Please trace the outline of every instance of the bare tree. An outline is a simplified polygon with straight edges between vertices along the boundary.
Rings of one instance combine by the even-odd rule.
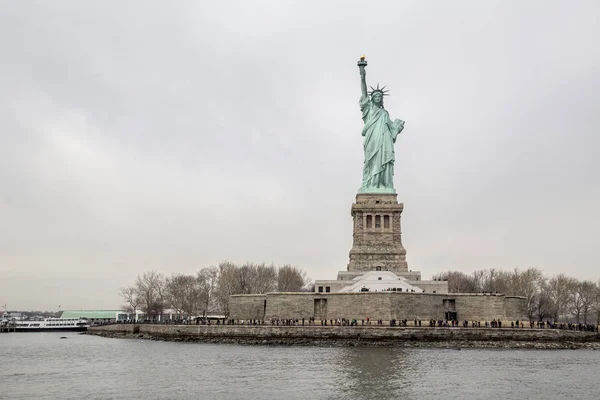
[[[278,269],[277,274],[277,290],[280,292],[298,292],[302,290],[309,282],[304,271],[290,265],[284,265]]]
[[[569,309],[572,295],[572,291],[576,282],[573,278],[568,277],[563,274],[559,274],[549,279],[544,289],[546,294],[547,294],[552,302],[552,319],[556,322],[565,317]]]
[[[164,276],[161,275],[161,278],[157,282],[157,300],[154,307],[155,313],[157,315],[159,315],[161,322],[163,319],[164,308],[167,308],[167,302],[165,286],[165,281]]]
[[[186,307],[183,313],[189,317],[193,316],[197,316],[203,305],[203,288],[201,283],[196,276],[189,276],[186,284],[187,290],[187,298]]]
[[[266,266],[264,263],[258,264],[248,262],[240,266],[235,266],[232,274],[235,278],[234,290],[236,294],[248,294],[265,293],[271,291],[275,288],[277,272],[274,266]]]
[[[596,286],[595,306],[596,318],[596,324],[599,325],[600,325],[600,281],[599,281]]]
[[[136,319],[136,313],[138,309],[142,303],[138,292],[136,286],[131,286],[120,289],[120,294],[123,299],[124,303],[122,307],[126,311],[133,316],[133,321],[137,320]]]
[[[252,263],[246,263],[240,267],[236,267],[235,274],[237,286],[237,294],[252,294],[254,288],[256,284],[256,277],[255,268]]]
[[[241,293],[238,283],[237,273],[237,269],[236,265],[227,261],[219,263],[218,269],[219,273],[216,294],[216,299],[221,310],[225,315],[229,315],[229,299],[231,295]]]
[[[175,273],[169,278],[167,278],[165,285],[165,291],[167,302],[176,312],[181,317],[193,315],[199,301],[200,290],[197,279],[193,276]]]
[[[230,296],[237,294],[256,294],[267,293],[275,290],[286,291],[302,291],[310,282],[305,273],[296,267],[285,265],[279,268],[263,263],[257,264],[248,262],[240,266],[228,261],[220,262],[218,267],[203,268],[194,276],[175,273],[167,279],[155,271],[150,271],[138,276],[134,286],[140,308],[145,312],[148,318],[161,317],[165,307],[170,306],[180,315],[197,315],[200,311],[204,316],[210,311],[219,311],[229,316],[229,306]]]
[[[162,314],[163,310],[163,293],[162,289],[164,277],[156,271],[147,271],[142,276],[138,275],[135,285],[136,290],[139,295],[141,303],[141,308],[148,318],[154,318],[157,316]]]
[[[505,293],[511,295],[524,296],[527,300],[528,319],[533,320],[536,314],[539,313],[539,305],[541,289],[545,283],[545,279],[542,272],[536,268],[528,268],[527,270],[521,271],[517,269],[514,270],[510,277],[510,283],[509,283]]]
[[[506,294],[510,292],[511,273],[506,271],[496,270],[498,269],[491,269],[487,270],[480,271],[481,286],[481,290],[488,293],[499,293]]]
[[[580,323],[583,307],[583,303],[580,296],[579,297],[575,288],[571,294],[569,305],[570,305],[571,314],[575,317],[577,323]]]
[[[541,292],[537,296],[535,303],[536,307],[535,314],[540,322],[547,318],[552,317],[554,305],[551,299],[547,293]]]
[[[572,293],[572,303],[573,317],[574,315],[578,324],[583,320],[583,324],[587,324],[595,302],[596,291],[597,289],[595,284],[590,281],[583,281],[576,284]]]
[[[199,298],[198,310],[202,311],[202,315],[206,316],[215,303],[215,295],[217,290],[219,278],[219,269],[215,267],[208,267],[200,270],[197,274],[197,279],[200,291]]]
[[[185,275],[173,273],[171,277],[166,278],[165,287],[168,305],[175,310],[176,314],[182,314],[185,307],[185,290],[183,281],[185,280]]]
[[[274,265],[267,266],[264,263],[256,265],[256,275],[255,288],[254,293],[259,293],[261,294],[271,292],[275,290],[277,283],[277,271]]]
[[[448,271],[437,274],[433,276],[433,280],[442,281],[448,281],[448,291],[451,293],[475,293],[481,291],[481,289],[477,283],[476,278],[472,275],[468,275],[462,272],[458,271]]]

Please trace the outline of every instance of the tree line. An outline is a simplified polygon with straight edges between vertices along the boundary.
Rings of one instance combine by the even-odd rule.
[[[175,273],[167,277],[155,271],[148,271],[138,276],[134,283],[130,286],[122,288],[120,292],[123,302],[122,308],[126,311],[135,315],[138,310],[143,312],[147,318],[152,319],[162,315],[166,309],[171,309],[182,318],[190,316],[205,316],[211,314],[218,314],[229,315],[229,299],[231,295],[240,294],[262,294],[275,291],[284,292],[312,291],[311,286],[311,280],[307,278],[306,273],[298,268],[290,265],[276,266],[263,263],[247,263],[240,265],[227,261],[223,261],[216,267],[203,268],[193,275]]]
[[[525,297],[527,301],[528,316],[530,320],[574,321],[578,323],[588,324],[594,321],[600,325],[600,282],[596,283],[588,280],[579,280],[561,274],[550,277],[545,276],[539,268],[530,268],[525,270],[508,271],[492,269],[477,270],[470,274],[457,271],[451,271],[443,272],[434,276],[433,280],[447,280],[449,293],[499,293]]]

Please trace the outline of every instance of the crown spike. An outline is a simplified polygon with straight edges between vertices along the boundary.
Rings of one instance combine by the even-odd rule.
[[[373,86],[369,86],[371,89],[371,91],[367,94],[372,95],[377,92],[381,94],[383,96],[387,96],[388,94],[386,93],[390,91],[388,90],[387,90],[385,85],[381,87],[379,83],[377,83],[377,87],[375,89]]]

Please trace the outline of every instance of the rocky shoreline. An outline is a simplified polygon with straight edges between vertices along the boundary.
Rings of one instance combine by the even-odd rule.
[[[134,333],[122,331],[94,330],[89,330],[87,334],[109,338],[166,341],[177,342],[204,343],[274,346],[306,346],[329,347],[379,347],[452,349],[457,350],[473,348],[486,349],[545,349],[549,350],[568,349],[579,349],[600,350],[600,340],[586,341],[567,341],[559,340],[555,341],[515,340],[462,340],[458,339],[442,341],[438,340],[396,340],[384,338],[374,339],[318,338],[284,338],[280,337],[266,338],[241,337],[187,336],[165,335],[145,333]]]

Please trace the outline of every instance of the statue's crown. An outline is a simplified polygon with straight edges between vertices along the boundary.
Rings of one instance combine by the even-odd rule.
[[[389,95],[386,93],[390,91],[389,90],[385,90],[386,85],[380,88],[378,82],[377,87],[378,88],[372,88],[374,87],[370,86],[371,90],[369,93],[371,96],[376,93],[378,92],[381,93],[382,97],[383,96]]]

